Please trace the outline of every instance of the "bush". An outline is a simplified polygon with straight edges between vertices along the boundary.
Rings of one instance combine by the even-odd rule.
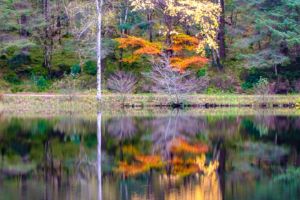
[[[96,75],[97,71],[97,66],[95,64],[94,65],[92,61],[88,61],[85,63],[85,67],[84,70],[87,74],[92,75]]]
[[[41,77],[36,81],[37,86],[42,87],[48,86],[47,85],[47,83],[44,77],[43,76],[39,76]]]
[[[5,54],[2,54],[0,57],[0,59],[5,60],[7,58]]]
[[[250,75],[249,75],[245,83],[242,84],[242,88],[245,90],[248,89],[253,88],[254,84],[256,84],[259,80],[258,76],[256,74],[252,74]]]
[[[295,81],[293,84],[293,87],[295,92],[300,93],[300,80],[297,80],[299,81]]]
[[[78,63],[74,63],[73,67],[71,67],[71,73],[74,74],[79,74],[81,72],[81,68],[79,64]]]
[[[198,77],[202,77],[206,75],[207,71],[207,69],[205,68],[201,68],[198,72]]]
[[[260,77],[259,81],[255,84],[255,88],[256,94],[261,95],[271,94],[274,93],[274,89],[275,85],[274,83],[272,84],[270,84],[267,78]]]
[[[15,87],[12,87],[11,91],[12,93],[23,92],[24,89],[22,87],[18,86],[13,86]]]
[[[282,79],[278,78],[275,84],[275,93],[280,94],[287,94],[291,92],[292,92],[292,87],[291,89],[290,83],[288,79]]]
[[[126,99],[126,94],[134,92],[136,88],[135,83],[136,85],[137,81],[135,77],[130,74],[127,73],[122,71],[117,71],[115,74],[110,76],[107,81],[107,88],[112,91],[120,94],[120,101],[121,101],[123,105]]]
[[[23,64],[29,61],[30,61],[30,57],[27,55],[22,53],[17,55],[16,55],[12,57],[13,58],[7,60],[7,63],[10,64],[10,68],[13,69],[15,69],[19,67]]]
[[[5,79],[9,81],[10,83],[19,84],[20,82],[20,81],[16,73],[14,72],[8,72],[4,78]]]
[[[53,89],[59,90],[62,93],[68,95],[68,100],[71,101],[76,97],[78,92],[80,91],[79,86],[81,86],[83,81],[80,81],[78,78],[78,74],[72,74],[72,73],[68,75],[65,72],[64,74],[64,78],[58,81],[53,84]]]
[[[211,78],[211,83],[213,84],[219,89],[223,92],[231,92],[233,87],[233,84],[230,78],[225,74],[219,74],[221,75],[216,75]]]

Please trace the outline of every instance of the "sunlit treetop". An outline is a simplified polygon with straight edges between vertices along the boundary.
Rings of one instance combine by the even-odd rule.
[[[203,36],[203,40],[200,40],[196,48],[197,52],[198,53],[203,56],[205,55],[205,50],[204,50],[207,45],[211,48],[217,49],[218,45],[215,39],[219,25],[218,22],[218,18],[221,13],[221,7],[217,4],[208,1],[186,0],[130,0],[134,11],[151,9],[153,10],[157,9],[164,13],[167,16],[179,18],[179,22],[184,22],[191,26],[192,25],[198,25],[201,27],[196,36]],[[165,35],[167,31],[170,34],[174,33],[174,34],[178,33],[174,30],[166,30]],[[169,29],[167,25],[165,29]]]

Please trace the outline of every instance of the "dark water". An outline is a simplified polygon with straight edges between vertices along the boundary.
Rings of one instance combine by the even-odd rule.
[[[128,200],[228,200],[267,200],[300,199],[300,136],[300,117],[291,115],[275,115],[263,112],[251,115],[209,114],[202,115],[192,111],[166,110],[157,114],[134,113],[122,111],[114,113],[99,112],[92,115],[80,115],[68,114],[54,116],[50,115],[13,115],[4,113],[0,115],[0,200],[7,200],[62,200],[66,199],[75,200],[80,199],[117,200],[121,199]]]

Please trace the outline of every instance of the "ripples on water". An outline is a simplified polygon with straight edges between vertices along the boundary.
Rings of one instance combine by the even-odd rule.
[[[29,200],[90,199],[117,200],[121,199],[128,200],[214,200],[263,199],[267,200],[280,199],[299,199],[300,195],[300,162],[300,116],[279,115],[262,112],[253,115],[209,114],[200,114],[192,111],[167,110],[156,115],[121,111],[116,114],[108,114],[104,112],[92,115],[26,116],[18,116],[4,113],[0,115],[0,147],[1,151],[0,168],[0,200],[20,199]]]

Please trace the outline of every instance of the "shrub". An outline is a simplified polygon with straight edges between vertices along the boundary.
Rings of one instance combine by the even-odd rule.
[[[198,72],[198,77],[202,77],[206,75],[207,71],[207,69],[205,68],[201,68]]]
[[[78,74],[74,74],[72,73],[68,75],[67,75],[65,71],[64,76],[64,78],[58,81],[53,84],[53,89],[59,90],[62,93],[68,95],[68,101],[72,101],[77,95],[77,94],[80,90],[79,91],[79,87],[82,83],[78,78]]]
[[[71,73],[74,74],[79,74],[81,72],[81,68],[79,64],[78,63],[74,63],[73,67],[71,67]]]
[[[66,72],[64,71],[69,72],[70,72],[70,66],[69,66],[65,64],[59,64],[58,66],[60,70],[61,71]]]
[[[242,88],[245,90],[248,89],[253,88],[254,84],[256,84],[259,80],[259,79],[256,74],[252,74],[250,75],[249,75],[245,83],[242,84]]]
[[[87,74],[92,75],[96,75],[97,71],[97,66],[95,64],[94,65],[92,61],[88,61],[85,63],[85,67],[84,70]]]
[[[37,86],[41,87],[45,87],[47,84],[47,83],[44,77],[43,76],[39,76],[41,77],[36,81]]]
[[[122,71],[118,71],[113,75],[111,75],[107,81],[107,85],[108,89],[112,90],[112,91],[120,94],[120,101],[121,101],[123,105],[126,99],[126,98],[125,94],[132,93],[136,88],[134,85],[137,83],[136,78],[130,74],[128,74]]]
[[[271,94],[274,93],[274,88],[275,84],[270,84],[267,78],[260,77],[259,81],[254,85],[255,87],[256,94],[261,95]]]
[[[23,92],[24,89],[22,87],[18,86],[13,86],[15,87],[12,87],[11,91],[12,93]]]
[[[21,82],[20,81],[16,73],[14,72],[8,72],[4,78],[5,79],[9,81],[11,83],[17,84]]]
[[[291,92],[292,92],[292,87],[291,89],[290,83],[288,79],[282,79],[278,78],[275,84],[275,93],[280,94],[287,94]]]
[[[15,69],[19,67],[23,64],[29,61],[30,61],[30,57],[27,55],[22,53],[17,55],[16,55],[12,57],[13,58],[7,60],[7,63],[10,64],[10,68],[13,69]]]
[[[2,54],[0,57],[0,59],[5,60],[7,58],[5,54]]]
[[[233,84],[230,78],[225,74],[221,74],[219,75],[215,75],[215,76],[211,78],[211,83],[213,84],[219,89],[223,92],[227,92],[232,90],[233,86]]]
[[[263,104],[268,102],[269,98],[268,99],[268,94],[273,94],[275,89],[275,83],[269,83],[268,79],[266,78],[260,77],[259,81],[254,85],[255,87],[255,93],[259,95],[258,99],[259,103],[261,103]]]
[[[295,92],[300,93],[300,80],[297,80],[299,81],[295,81],[293,84],[293,87]]]

